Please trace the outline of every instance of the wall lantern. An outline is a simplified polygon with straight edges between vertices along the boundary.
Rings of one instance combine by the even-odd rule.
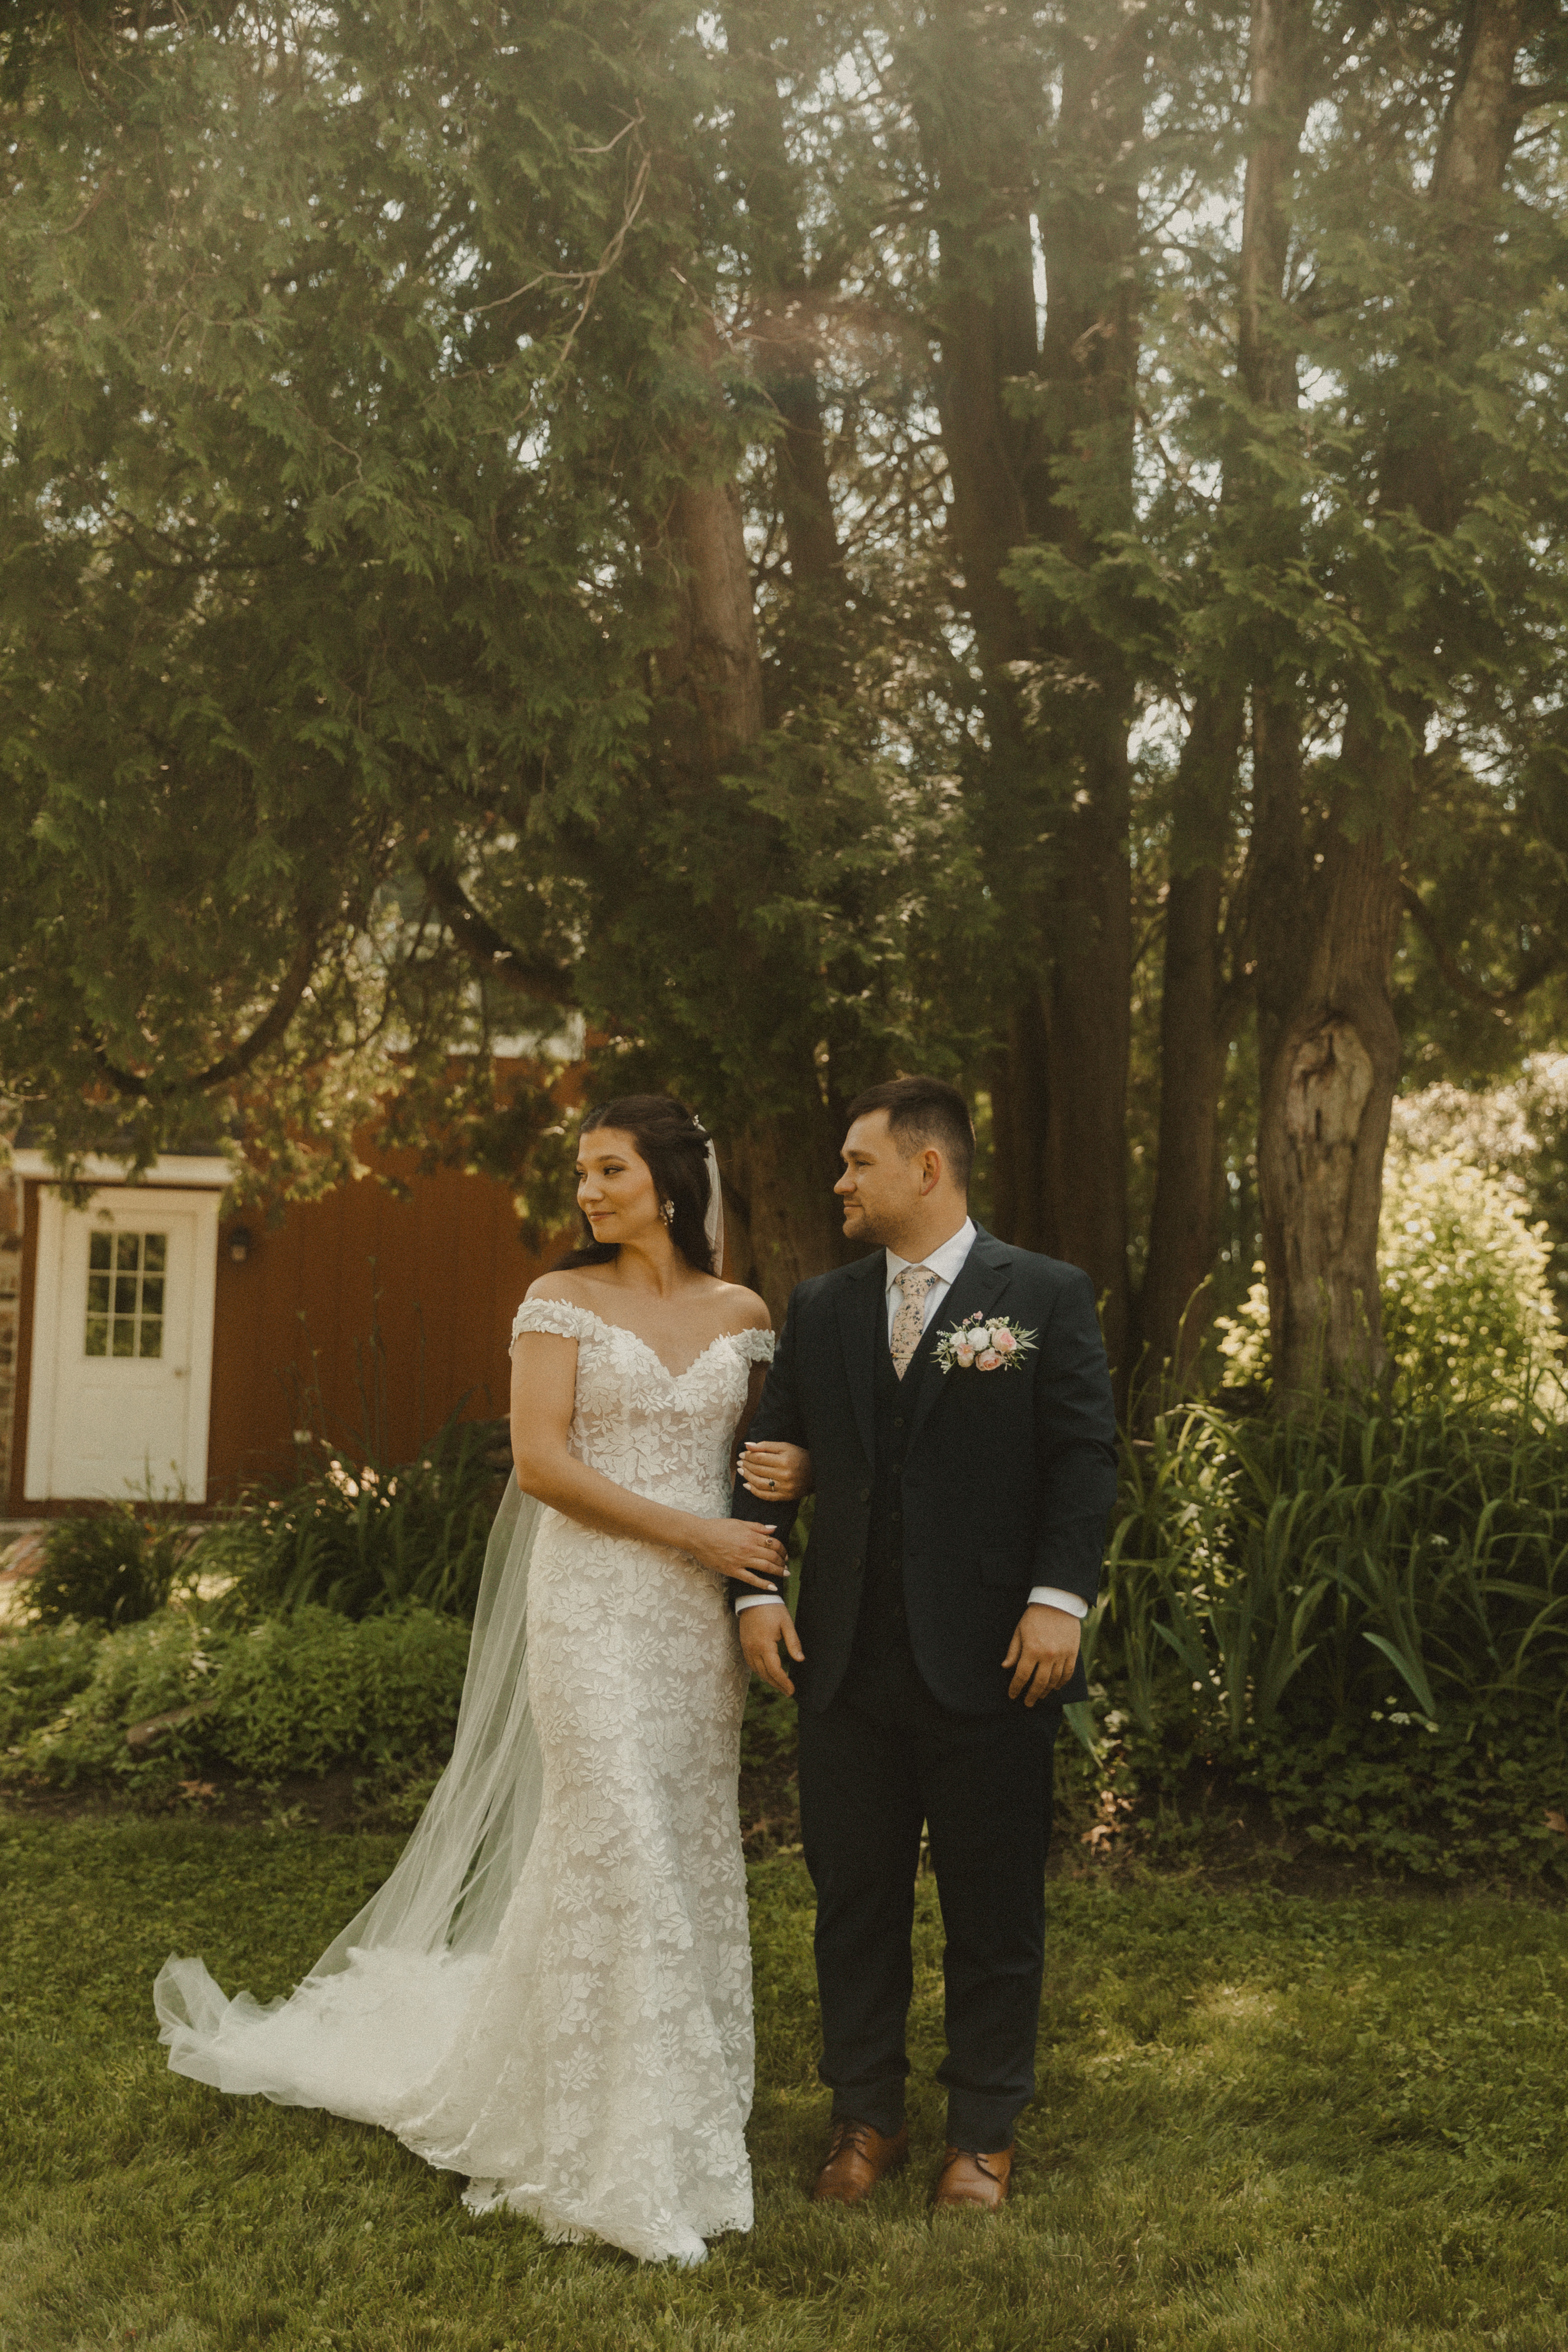
[[[237,1265],[242,1265],[248,1259],[253,1244],[253,1236],[249,1229],[243,1224],[237,1224],[230,1230],[227,1242],[228,1254],[231,1261]]]

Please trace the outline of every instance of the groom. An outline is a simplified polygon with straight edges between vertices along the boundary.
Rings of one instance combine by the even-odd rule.
[[[805,1854],[816,1893],[816,1955],[834,2131],[816,2198],[855,2204],[905,2159],[904,2090],[914,1885],[924,1824],[945,1929],[947,2144],[936,2204],[999,2207],[1008,2194],[1015,2119],[1031,2095],[1045,1945],[1044,1872],[1051,1824],[1053,1750],[1064,1702],[1085,1696],[1079,1627],[1093,1600],[1117,1473],[1112,1399],[1089,1279],[1068,1265],[1001,1244],[970,1220],[965,1195],[974,1139],[963,1097],[942,1081],[911,1076],[872,1088],[851,1104],[839,1183],[846,1236],[871,1254],[797,1286],[750,1437],[808,1448],[816,1500],[795,1625],[781,1601],[734,1587],[741,1643],[752,1670],[799,1699],[799,1780]],[[736,1484],[734,1514],[788,1524],[794,1514]]]

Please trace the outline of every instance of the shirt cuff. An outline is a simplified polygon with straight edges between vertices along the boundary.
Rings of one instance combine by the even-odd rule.
[[[1080,1620],[1088,1616],[1088,1604],[1081,1597],[1074,1593],[1045,1585],[1037,1585],[1030,1590],[1028,1605],[1047,1605],[1061,1610]]]
[[[1059,1589],[1037,1584],[1029,1592],[1029,1605],[1048,1605],[1061,1610],[1080,1620],[1088,1616],[1088,1605],[1080,1596]],[[736,1613],[751,1606],[783,1601],[783,1594],[754,1591],[737,1596],[733,1604]]]

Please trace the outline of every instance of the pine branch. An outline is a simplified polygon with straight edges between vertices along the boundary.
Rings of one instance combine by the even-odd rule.
[[[132,1099],[196,1093],[228,1082],[245,1072],[252,1063],[285,1033],[307,989],[316,962],[317,937],[313,928],[305,931],[272,1005],[245,1039],[204,1071],[167,1086],[153,1086],[144,1077],[111,1064],[101,1043],[94,1043],[93,1055],[100,1072],[117,1092]]]
[[[1519,1007],[1540,984],[1568,964],[1568,948],[1561,945],[1538,949],[1524,960],[1513,987],[1504,991],[1489,991],[1466,971],[1439,932],[1435,917],[1411,884],[1405,882],[1402,887],[1404,903],[1428,944],[1444,979],[1463,998],[1504,1018]]]
[[[569,968],[530,955],[512,945],[476,907],[452,872],[420,861],[419,874],[456,946],[488,977],[512,984],[531,996],[569,1008],[575,1004],[575,992]]]

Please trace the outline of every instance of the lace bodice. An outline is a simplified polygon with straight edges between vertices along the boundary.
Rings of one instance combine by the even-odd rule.
[[[526,1331],[546,1333],[578,1342],[575,1400],[569,1444],[577,1459],[633,1491],[707,1516],[721,1516],[730,1507],[731,1442],[749,1384],[751,1365],[773,1358],[773,1334],[757,1329],[719,1335],[680,1374],[671,1373],[650,1345],[632,1331],[570,1301],[539,1299],[523,1302],[513,1321],[512,1339]]]

